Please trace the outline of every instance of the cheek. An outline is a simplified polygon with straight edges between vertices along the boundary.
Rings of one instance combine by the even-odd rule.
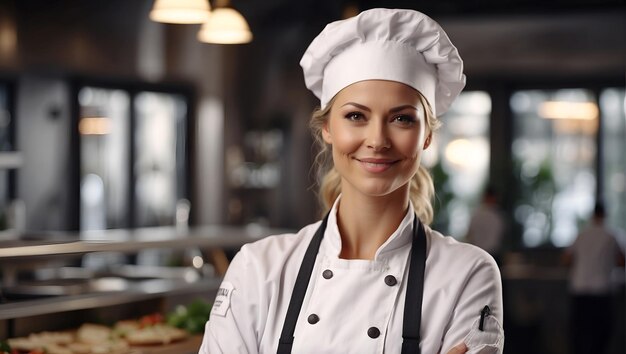
[[[339,124],[331,125],[332,137],[332,148],[334,152],[341,154],[348,154],[353,152],[358,149],[361,144],[361,140],[358,134],[358,130],[352,129],[347,128]]]
[[[402,136],[398,141],[396,146],[401,153],[407,157],[412,158],[417,158],[421,155],[423,148],[423,139],[421,139],[421,133],[415,133],[413,134],[407,134],[406,136]]]

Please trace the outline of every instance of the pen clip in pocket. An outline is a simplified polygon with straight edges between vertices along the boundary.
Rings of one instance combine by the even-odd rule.
[[[480,320],[478,328],[480,331],[484,331],[484,323],[486,316],[490,315],[491,313],[489,306],[485,305],[483,309],[481,310],[480,315]]]
[[[470,331],[464,340],[464,342],[468,348],[467,354],[501,354],[503,350],[504,340],[504,332],[497,318],[492,315],[491,309],[486,305],[480,312],[480,317],[475,320],[472,325]]]

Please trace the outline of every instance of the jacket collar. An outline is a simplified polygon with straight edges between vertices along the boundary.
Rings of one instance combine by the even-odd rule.
[[[409,207],[403,219],[397,228],[383,244],[377,249],[374,260],[380,260],[386,257],[388,253],[394,250],[411,244],[413,234],[412,225],[415,217],[415,212],[411,202],[409,202]],[[324,237],[327,242],[329,255],[335,257],[339,257],[342,243],[337,222],[337,209],[342,195],[339,195],[331,208]]]

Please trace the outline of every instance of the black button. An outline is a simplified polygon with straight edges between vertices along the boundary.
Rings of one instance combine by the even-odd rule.
[[[384,278],[385,284],[389,286],[393,286],[397,284],[397,282],[396,278],[392,275],[388,275]]]
[[[379,337],[380,333],[380,331],[378,328],[374,327],[370,327],[367,332],[368,336],[371,338],[375,338]]]
[[[311,324],[317,324],[315,323],[319,322],[319,316],[316,315],[316,314],[312,314],[308,316],[308,322]]]
[[[322,275],[325,279],[329,279],[333,277],[333,272],[331,270],[327,269],[325,270],[324,270]]]

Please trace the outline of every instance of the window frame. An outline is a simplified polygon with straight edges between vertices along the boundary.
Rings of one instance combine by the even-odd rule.
[[[196,95],[194,87],[190,84],[173,82],[151,83],[131,80],[90,77],[73,77],[70,81],[71,98],[70,109],[71,113],[70,154],[71,168],[70,213],[72,217],[70,224],[72,229],[80,230],[80,202],[81,142],[78,128],[80,117],[79,93],[82,88],[89,87],[124,91],[128,93],[130,110],[129,118],[128,157],[126,180],[128,187],[128,217],[123,228],[138,228],[135,212],[136,204],[135,189],[136,175],[134,170],[135,158],[137,154],[135,137],[136,121],[135,101],[138,94],[142,92],[150,92],[179,95],[184,98],[187,108],[185,127],[185,141],[183,147],[185,156],[183,161],[185,174],[181,182],[182,186],[177,186],[183,198],[188,199],[193,206],[195,201],[193,190],[194,175],[195,143],[196,108]],[[193,224],[196,218],[194,208],[192,208],[188,221]]]

